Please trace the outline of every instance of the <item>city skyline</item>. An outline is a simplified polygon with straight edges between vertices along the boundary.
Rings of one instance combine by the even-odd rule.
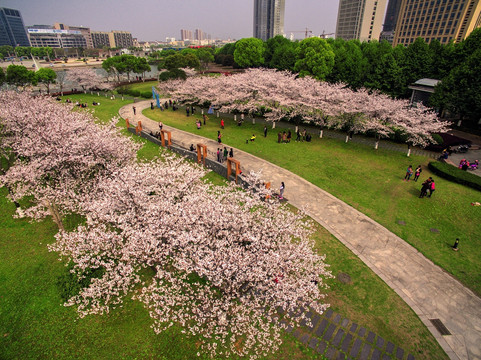
[[[247,0],[240,2],[232,0],[184,0],[180,2],[176,2],[153,0],[144,0],[141,6],[133,6],[132,0],[106,0],[101,2],[92,0],[75,1],[49,0],[0,0],[0,7],[14,8],[20,11],[26,26],[39,25],[50,25],[59,22],[75,26],[83,26],[88,27],[93,31],[101,31],[122,30],[131,32],[133,36],[142,41],[164,40],[168,37],[179,38],[179,29],[194,29],[198,28],[212,35],[212,38],[233,39],[252,37],[254,0]],[[294,36],[299,39],[303,39],[306,27],[312,30],[312,35],[318,35],[324,32],[332,34],[335,30],[339,0],[286,0],[284,29],[288,37],[294,31]]]

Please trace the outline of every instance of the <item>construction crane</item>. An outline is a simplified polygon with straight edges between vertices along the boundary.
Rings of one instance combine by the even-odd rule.
[[[320,37],[325,39],[329,36],[331,35],[335,35],[335,33],[325,33],[325,31],[324,29],[321,35],[320,33]]]
[[[308,36],[308,34],[312,34],[312,30],[311,30],[306,27],[305,30],[299,31],[288,31],[288,33],[305,33],[305,38],[309,37]]]

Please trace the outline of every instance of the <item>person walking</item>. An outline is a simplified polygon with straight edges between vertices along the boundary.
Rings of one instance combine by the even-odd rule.
[[[163,125],[163,124],[160,120],[159,122],[159,130],[162,131]]]
[[[220,150],[221,149],[217,148],[217,161],[220,162],[221,162],[220,155]]]
[[[136,115],[136,107],[134,106],[132,107],[133,111],[133,114]]]
[[[226,161],[228,156],[228,151],[226,147],[224,147],[223,153],[223,157],[224,161]]]
[[[264,137],[268,136],[267,135],[267,128],[268,127],[264,126]]]
[[[428,195],[426,196],[429,198],[431,197],[435,190],[435,184],[434,180],[430,177],[429,179],[431,180],[430,187],[430,191]]]
[[[221,129],[224,129],[224,126],[225,124],[223,119],[221,119],[220,126],[221,124]]]
[[[301,139],[301,135],[299,129],[297,129],[296,133],[297,137],[296,138],[296,142],[300,141]]]
[[[284,182],[281,182],[280,190],[279,199],[281,200],[283,199],[284,189],[285,191],[285,186]]]
[[[409,165],[406,171],[406,175],[405,176],[404,181],[409,181],[411,176],[412,176],[413,172],[412,165]]]
[[[186,116],[189,117],[190,112],[189,111],[189,107],[186,107]]]
[[[282,138],[282,134],[279,130],[278,135],[278,141],[276,142],[281,143]]]
[[[233,148],[230,148],[229,155],[229,157],[233,158],[234,157]]]
[[[218,131],[217,138],[219,144],[223,143],[221,141],[221,139],[222,135],[220,131]]]
[[[414,174],[414,179],[413,179],[416,183],[418,179],[420,175],[420,174],[422,171],[421,165],[418,165],[418,166],[415,171]]]

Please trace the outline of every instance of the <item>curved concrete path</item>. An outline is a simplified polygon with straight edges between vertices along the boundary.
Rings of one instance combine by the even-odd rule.
[[[289,171],[240,150],[234,150],[234,157],[240,161],[243,171],[262,170],[264,179],[277,188],[283,180],[286,186],[285,195],[291,204],[298,208],[307,208],[306,212],[349,248],[367,265],[393,289],[397,292],[414,311],[428,328],[451,359],[460,359],[465,360],[481,359],[481,299],[442,269],[434,264],[406,242],[363,214],[321,189]],[[143,128],[148,131],[158,131],[158,123],[142,115],[142,110],[151,106],[149,101],[143,101],[122,107],[119,112],[122,117],[130,119],[132,124],[142,121]],[[169,127],[163,127],[172,132],[173,142],[188,148],[190,144],[205,143],[211,151],[211,155],[215,160],[214,151],[218,146],[216,141]],[[429,319],[440,319],[452,335],[442,336]],[[132,110],[133,104],[137,109],[135,117]]]

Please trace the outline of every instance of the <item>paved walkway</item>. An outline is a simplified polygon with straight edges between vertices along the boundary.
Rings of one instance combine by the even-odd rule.
[[[286,186],[285,195],[293,206],[300,208],[308,206],[307,213],[350,249],[393,289],[394,289],[415,312],[432,333],[451,359],[481,359],[481,299],[442,269],[434,264],[406,242],[363,214],[323,190],[294,174],[271,163],[239,150],[234,150],[235,158],[240,161],[244,172],[252,170],[257,171],[262,170],[264,179],[271,182],[275,188],[284,180]],[[133,116],[132,105],[127,105],[120,110],[120,115],[124,118],[129,118],[133,124],[141,120],[144,130],[158,132],[158,123],[142,115],[142,110],[150,106],[150,101],[136,102],[137,116]],[[201,142],[213,150],[217,148],[217,142],[164,125],[167,130],[172,131],[173,142],[186,147]],[[432,323],[432,319],[438,319],[452,335],[442,335]],[[210,156],[215,159],[213,151]]]

